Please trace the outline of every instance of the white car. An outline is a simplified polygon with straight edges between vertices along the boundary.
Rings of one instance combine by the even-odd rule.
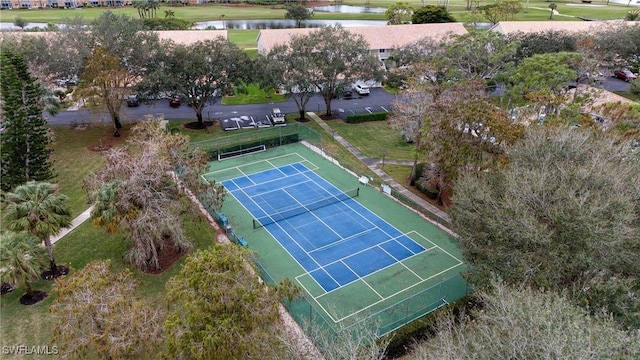
[[[355,84],[354,90],[360,95],[368,95],[370,94],[370,90],[368,86],[357,84],[356,86]]]
[[[270,116],[272,121],[274,125],[282,124],[286,124],[286,122],[285,115],[281,112],[279,108],[273,108]]]

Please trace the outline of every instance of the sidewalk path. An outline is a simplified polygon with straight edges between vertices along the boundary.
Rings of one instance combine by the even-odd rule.
[[[443,224],[448,224],[450,219],[446,213],[413,193],[392,178],[377,166],[381,159],[376,159],[367,157],[333,130],[327,123],[314,113],[308,111],[307,115],[317,123],[330,134],[332,134],[334,139],[337,141],[353,154],[386,183],[398,192],[407,197],[440,220],[439,223]],[[385,163],[405,165],[412,165],[412,162],[403,161],[385,160]]]
[[[71,226],[67,228],[63,228],[57,236],[52,236],[50,240],[52,244],[55,244],[58,240],[72,231],[77,227],[90,218],[90,214],[93,206],[89,207],[89,208],[72,220]]]

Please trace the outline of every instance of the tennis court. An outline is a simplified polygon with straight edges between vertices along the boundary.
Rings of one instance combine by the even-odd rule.
[[[359,184],[357,178],[300,144],[291,144],[236,158],[212,163],[211,171],[203,176],[221,182],[229,193],[222,210],[236,233],[242,235],[258,256],[258,262],[265,280],[276,282],[288,277],[306,293],[303,305],[291,306],[290,310],[296,319],[319,317],[336,331],[364,319],[373,319],[384,334],[465,295],[468,289],[458,274],[465,268],[454,238],[373,188]]]

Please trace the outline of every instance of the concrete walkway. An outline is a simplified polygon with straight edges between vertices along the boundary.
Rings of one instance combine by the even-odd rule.
[[[332,129],[327,123],[314,113],[309,112],[306,114],[330,134],[332,134],[333,138],[341,144],[361,161],[387,184],[399,193],[408,198],[428,212],[432,214],[436,218],[437,222],[443,225],[447,225],[450,219],[446,213],[413,193],[392,178],[377,166],[382,160],[367,157]],[[412,165],[412,162],[404,161],[385,160],[385,164]]]
[[[93,205],[89,208],[72,220],[71,226],[67,228],[63,228],[58,235],[50,237],[51,244],[54,244],[60,239],[72,231],[77,227],[90,218],[90,214],[93,207]]]

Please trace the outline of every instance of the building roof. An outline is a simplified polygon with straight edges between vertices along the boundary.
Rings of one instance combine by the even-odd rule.
[[[491,30],[499,32],[505,35],[515,34],[519,32],[526,33],[531,33],[551,31],[582,32],[601,27],[606,24],[619,23],[622,21],[614,20],[616,21],[502,21],[492,27]]]
[[[364,40],[370,45],[369,49],[390,49],[404,46],[424,38],[442,39],[451,34],[455,34],[459,35],[467,33],[462,23],[440,23],[438,24],[423,24],[368,26],[354,27],[345,27],[344,29],[355,34],[359,34],[363,36]],[[264,54],[269,52],[273,47],[287,43],[295,36],[307,35],[312,32],[318,30],[318,28],[299,28],[295,29],[270,29],[260,30],[258,37],[258,50]]]

